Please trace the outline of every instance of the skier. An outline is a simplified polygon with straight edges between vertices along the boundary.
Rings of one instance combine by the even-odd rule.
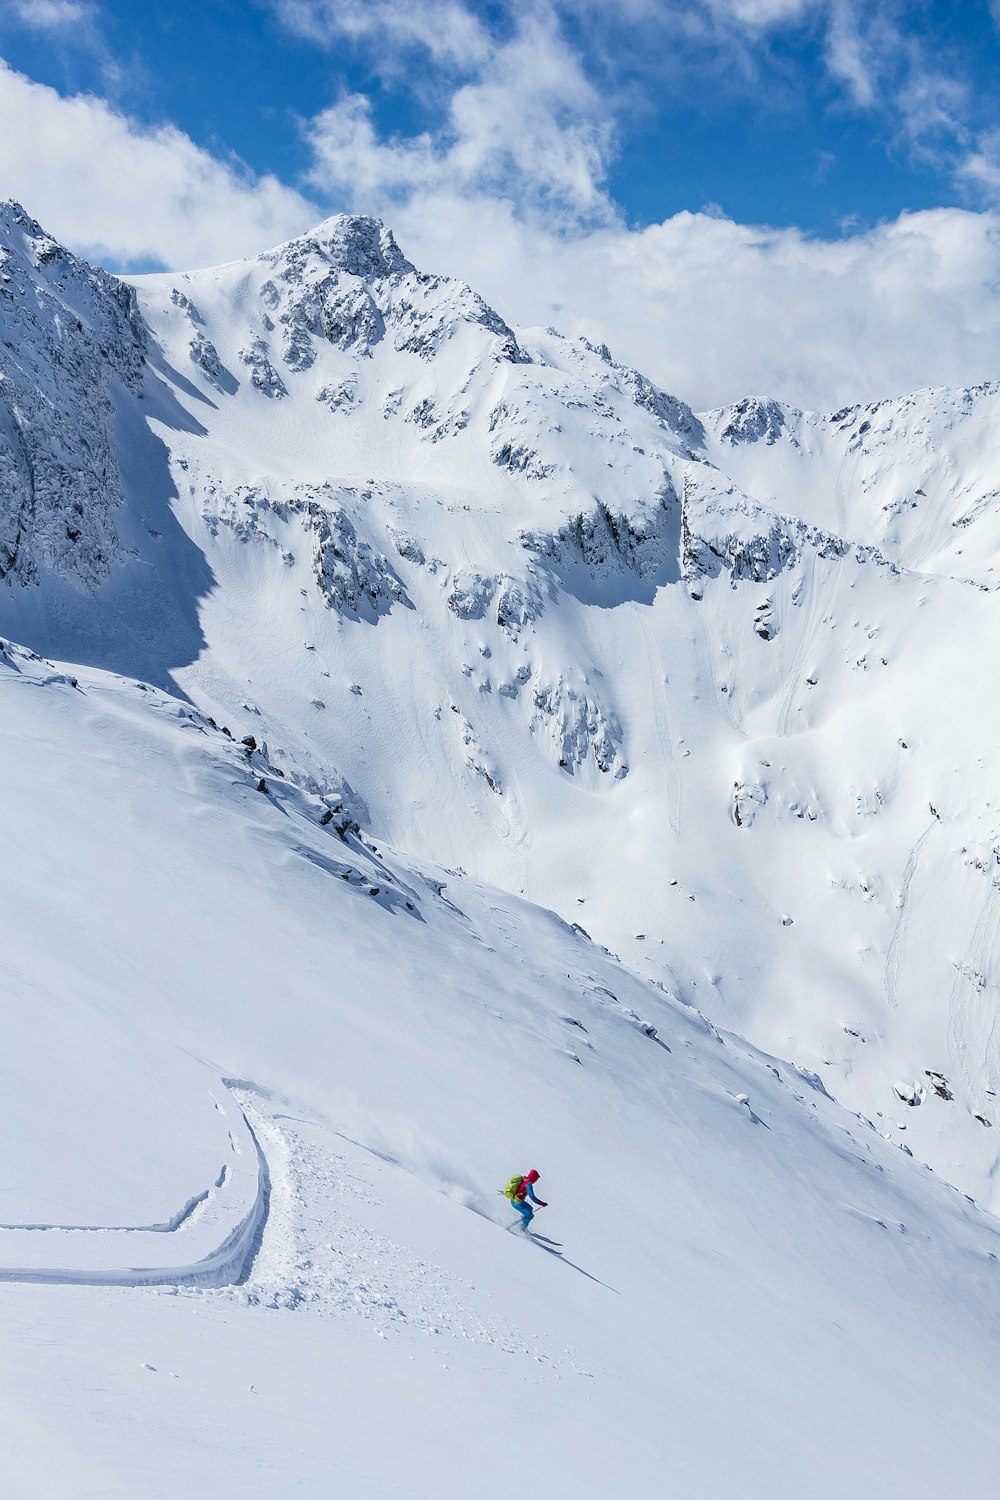
[[[532,1168],[526,1175],[513,1177],[508,1184],[505,1193],[522,1219],[521,1229],[526,1233],[534,1216],[534,1210],[531,1205],[547,1206],[546,1202],[535,1195],[533,1184],[539,1180],[539,1172]]]

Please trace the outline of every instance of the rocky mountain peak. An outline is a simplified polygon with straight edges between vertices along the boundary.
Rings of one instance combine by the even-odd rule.
[[[349,274],[369,283],[383,278],[404,276],[416,269],[399,248],[391,231],[377,218],[361,215],[339,214],[326,219],[310,231],[266,252],[262,259],[274,264],[303,270],[311,263],[319,262],[335,270]]]

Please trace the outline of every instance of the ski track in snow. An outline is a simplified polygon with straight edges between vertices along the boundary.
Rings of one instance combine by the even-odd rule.
[[[404,1330],[429,1335],[445,1335],[554,1367],[565,1363],[526,1339],[492,1309],[488,1294],[408,1246],[384,1236],[364,1220],[385,1205],[359,1163],[349,1158],[367,1153],[324,1125],[279,1111],[264,1090],[236,1081],[226,1084],[258,1153],[258,1186],[252,1209],[220,1245],[190,1267],[150,1267],[103,1271],[83,1266],[0,1268],[0,1281],[72,1286],[98,1285],[197,1297],[228,1298],[249,1307],[273,1310],[302,1310],[325,1317],[361,1317],[382,1337]],[[0,1225],[0,1247],[5,1233],[26,1232],[66,1237],[67,1261],[72,1259],[73,1236],[183,1235],[230,1178],[225,1164],[215,1184],[194,1197],[166,1223],[146,1226]],[[234,1153],[240,1150],[230,1131]]]
[[[808,671],[807,659],[813,648],[820,611],[828,606],[830,602],[819,582],[814,579],[807,591],[807,599],[799,619],[795,645],[791,661],[788,666],[776,716],[776,735],[781,738],[789,738],[799,733],[802,726],[794,722],[800,703],[803,679]],[[794,597],[789,608],[797,608]]]
[[[661,770],[666,793],[667,816],[674,836],[679,839],[681,831],[681,785],[670,715],[664,691],[665,676],[662,655],[656,639],[648,612],[639,607],[634,613],[640,628],[647,657],[649,684],[649,698],[657,741],[661,754]]]
[[[44,1264],[41,1258],[36,1264],[0,1265],[0,1282],[28,1282],[55,1285],[150,1286],[181,1282],[221,1285],[243,1277],[267,1216],[268,1179],[267,1166],[252,1126],[243,1113],[242,1118],[249,1142],[255,1146],[257,1157],[255,1189],[246,1212],[230,1227],[233,1215],[229,1200],[238,1195],[236,1172],[224,1162],[212,1184],[193,1196],[167,1221],[148,1225],[68,1225],[44,1223],[0,1224],[0,1254],[6,1258],[18,1250],[16,1237],[27,1236],[58,1244],[63,1251],[59,1265]],[[142,1258],[142,1236],[157,1237],[173,1251],[184,1244],[184,1237],[198,1226],[213,1207],[219,1208],[223,1234],[220,1241],[190,1263],[170,1264],[168,1255],[157,1265],[157,1253],[146,1246],[148,1265],[133,1264]],[[78,1242],[90,1249],[99,1240],[103,1264],[93,1264],[86,1253],[73,1256]],[[244,1153],[236,1133],[228,1131],[230,1145],[235,1158]],[[214,1108],[223,1112],[213,1095]]]
[[[893,1008],[898,1007],[900,970],[911,912],[911,889],[923,846],[937,824],[933,821],[914,845],[907,859],[900,891],[899,914],[886,954],[884,981],[887,1004]]]
[[[192,1198],[166,1222],[146,1225],[72,1225],[41,1223],[0,1224],[0,1232],[48,1232],[52,1233],[137,1234],[146,1233],[171,1234],[182,1228],[199,1216],[212,1193],[212,1188],[206,1188]],[[229,1170],[224,1164],[214,1186],[216,1190],[224,1187]]]
[[[721,690],[723,685],[719,678],[719,662],[727,664],[720,670],[725,671],[728,666],[728,656],[724,643],[714,642],[712,638],[715,633],[713,625],[695,607],[694,618],[701,644],[700,660],[705,663],[710,688],[720,722],[727,725],[742,738],[747,738],[742,723],[736,717],[727,684],[725,693]],[[695,659],[699,658],[699,653],[695,653]]]

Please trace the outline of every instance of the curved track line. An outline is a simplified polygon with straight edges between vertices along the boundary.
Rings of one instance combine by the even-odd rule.
[[[899,915],[887,950],[884,972],[884,987],[887,1003],[892,1008],[898,1007],[898,991],[902,949],[905,943],[910,917],[910,892],[923,846],[937,825],[933,820],[912,847],[906,863],[900,892]]]
[[[157,1264],[153,1254],[149,1265],[93,1266],[22,1266],[0,1267],[0,1282],[73,1285],[138,1286],[181,1284],[214,1287],[242,1284],[249,1275],[261,1243],[269,1209],[271,1185],[267,1162],[255,1133],[242,1109],[240,1114],[256,1153],[257,1183],[251,1207],[211,1250],[193,1261],[171,1265]],[[5,1234],[28,1233],[71,1239],[78,1234],[90,1236],[125,1237],[128,1260],[141,1259],[141,1245],[134,1236],[183,1234],[216,1200],[216,1195],[233,1177],[225,1165],[212,1187],[195,1196],[166,1225],[138,1226],[110,1226],[0,1225],[0,1248]]]
[[[680,777],[665,686],[663,662],[651,620],[640,609],[636,615],[646,654],[650,687],[649,700],[652,710],[654,727],[660,751],[659,761],[666,792],[668,820],[675,836],[680,837],[681,805]]]
[[[0,1231],[36,1232],[109,1233],[173,1233],[194,1217],[197,1211],[210,1197],[213,1189],[207,1188],[192,1198],[165,1223],[145,1225],[74,1225],[42,1223],[0,1224]],[[224,1165],[214,1187],[220,1188],[224,1185],[229,1169]]]

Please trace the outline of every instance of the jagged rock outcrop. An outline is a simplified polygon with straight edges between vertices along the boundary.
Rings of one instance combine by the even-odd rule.
[[[683,575],[688,584],[699,588],[702,580],[726,574],[732,586],[745,580],[758,584],[773,581],[781,571],[793,565],[803,551],[810,550],[821,558],[843,558],[852,553],[859,563],[871,562],[898,573],[898,568],[877,547],[853,542],[791,516],[777,514],[747,497],[734,485],[720,486],[718,472],[707,470],[702,477],[686,477],[681,509],[681,562]],[[768,640],[774,632],[767,619],[768,610],[759,616],[759,635]]]
[[[604,502],[598,501],[592,510],[571,517],[554,533],[527,531],[520,533],[525,549],[554,564],[571,560],[582,562],[595,577],[606,577],[626,568],[641,578],[651,577],[664,566],[670,545],[671,513],[677,502],[672,487],[667,487],[656,508],[646,508],[631,515],[613,513]]]
[[[446,601],[449,609],[461,619],[468,620],[479,619],[484,616],[496,592],[497,582],[495,577],[481,575],[477,572],[460,573],[455,576]]]
[[[376,619],[390,610],[394,603],[407,600],[405,590],[386,558],[358,535],[350,519],[342,511],[331,511],[318,501],[309,501],[306,509],[314,546],[313,571],[319,589],[329,607]]]
[[[288,395],[288,388],[271,362],[267,342],[261,337],[257,337],[247,346],[240,350],[240,358],[247,368],[251,385],[267,397],[273,399],[282,399]]]
[[[559,767],[571,773],[591,759],[601,773],[615,772],[617,779],[623,779],[628,769],[621,757],[622,731],[617,718],[606,710],[588,693],[568,682],[560,675],[555,682],[535,681],[532,691],[532,701],[535,711],[531,727],[548,738],[554,749]]]
[[[729,410],[728,419],[721,433],[722,440],[731,444],[764,442],[769,445],[774,444],[786,429],[786,418],[784,410],[777,401],[748,397],[737,403]]]

